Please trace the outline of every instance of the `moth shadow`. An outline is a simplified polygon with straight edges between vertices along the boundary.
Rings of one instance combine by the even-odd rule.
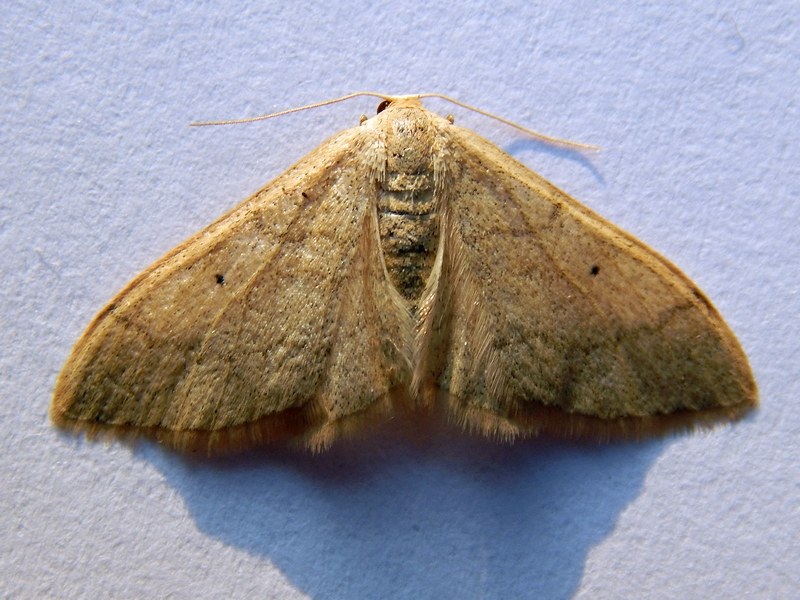
[[[589,171],[598,183],[605,185],[605,179],[600,171],[595,165],[591,159],[591,155],[575,149],[567,148],[558,146],[541,141],[530,139],[520,139],[503,146],[505,152],[512,156],[517,157],[524,151],[532,151],[538,153],[545,153],[560,159],[571,160]]]
[[[147,450],[148,457],[182,496],[200,531],[225,543],[271,561],[293,585],[313,598],[571,598],[579,587],[588,552],[612,531],[620,513],[637,496],[649,466],[664,447],[664,442],[622,443],[606,446],[533,441],[504,446],[441,426],[427,427],[388,424],[371,438],[339,444],[320,456],[284,449],[229,458],[200,461]]]

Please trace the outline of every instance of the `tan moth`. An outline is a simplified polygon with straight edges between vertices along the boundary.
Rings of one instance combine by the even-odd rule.
[[[298,440],[315,450],[323,449],[342,434],[360,430],[399,411],[440,407],[462,427],[503,439],[547,433],[570,437],[640,437],[738,418],[757,405],[757,390],[746,358],[736,338],[705,295],[667,259],[597,215],[481,137],[423,108],[419,96],[382,97],[378,114],[328,140],[271,183],[145,270],[99,313],[78,342],[57,380],[50,415],[60,427],[90,435],[147,436],[180,450],[220,453],[248,448],[280,438]]]

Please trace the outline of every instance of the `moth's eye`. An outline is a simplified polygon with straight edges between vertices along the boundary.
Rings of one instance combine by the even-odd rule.
[[[385,99],[387,100],[383,100],[378,106],[376,115],[380,113],[384,110],[393,102],[389,99]]]

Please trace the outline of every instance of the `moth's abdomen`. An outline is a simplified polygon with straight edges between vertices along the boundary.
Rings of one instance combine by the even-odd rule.
[[[437,134],[438,126],[432,122],[430,114],[415,105],[393,111],[390,117],[376,119],[376,126],[381,132],[385,161],[377,199],[379,225],[383,256],[391,282],[414,310],[419,299],[423,293],[434,263],[437,249],[439,223],[437,189],[442,176],[440,165],[441,141]]]
[[[385,263],[392,283],[404,298],[414,305],[423,292],[435,258],[438,235],[438,218],[434,194],[433,173],[411,175],[400,173],[389,173],[382,186],[378,198],[379,227]]]

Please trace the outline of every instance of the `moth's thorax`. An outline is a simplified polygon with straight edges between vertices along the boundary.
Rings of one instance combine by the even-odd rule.
[[[418,106],[402,107],[388,109],[378,117],[386,152],[385,170],[379,185],[377,203],[380,234],[384,259],[391,281],[400,293],[414,308],[424,289],[435,259],[439,224],[436,185],[442,175],[436,172],[437,165],[441,163],[437,156],[440,146],[438,127],[432,120],[437,117]]]

